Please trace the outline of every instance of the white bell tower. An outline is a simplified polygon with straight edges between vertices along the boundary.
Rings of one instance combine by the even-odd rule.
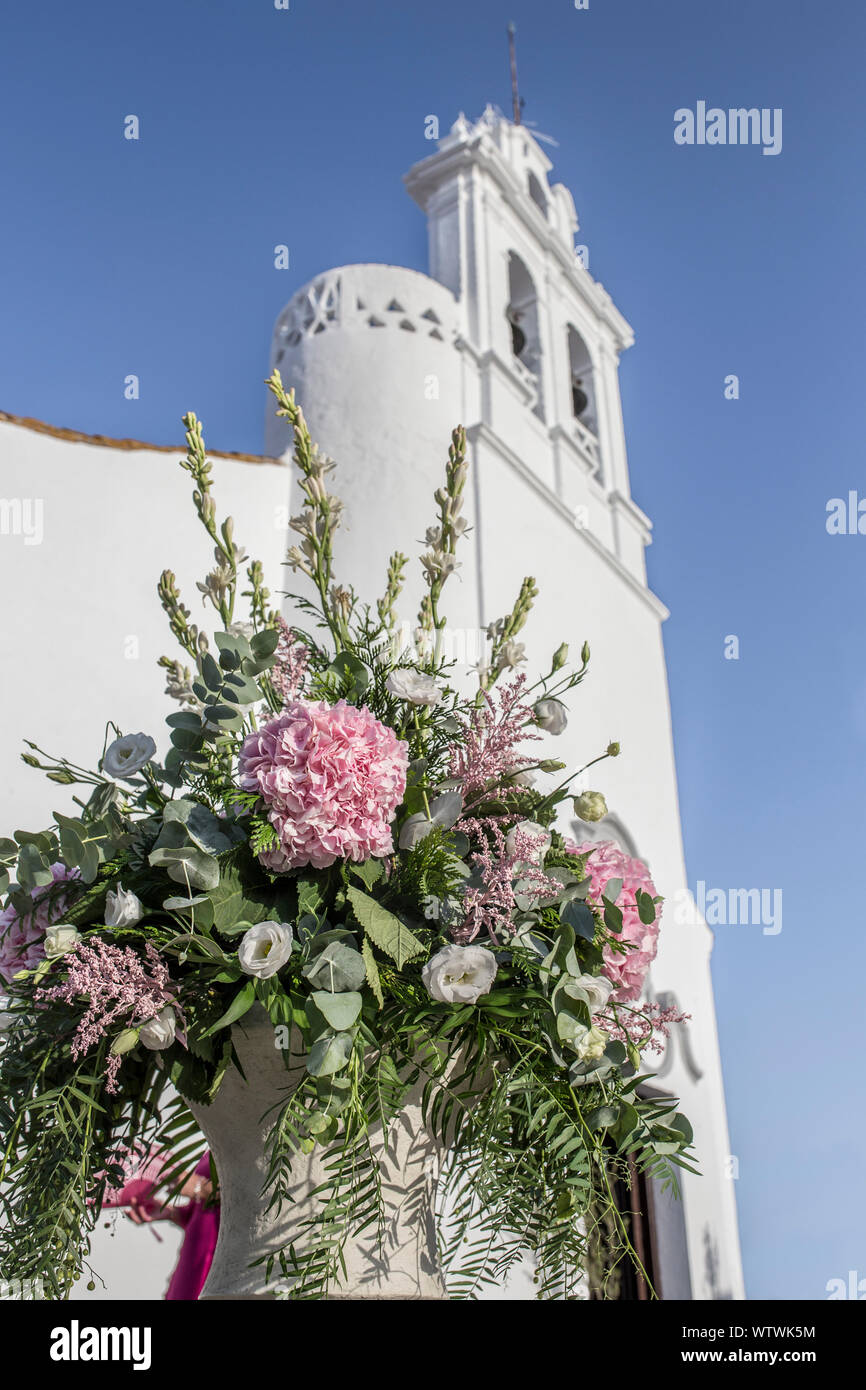
[[[591,277],[574,245],[578,222],[572,197],[563,184],[549,185],[550,160],[527,128],[505,120],[490,106],[474,126],[461,115],[435,153],[414,167],[405,178],[409,192],[428,215],[430,274],[453,292],[461,307],[462,348],[477,369],[477,411],[483,434],[533,462],[541,478],[582,518],[594,513],[593,530],[637,578],[644,579],[643,549],[649,540],[649,521],[631,500],[618,379],[619,353],[634,342],[633,332],[602,286]]]
[[[644,556],[652,525],[631,499],[618,378],[618,355],[633,342],[632,330],[574,248],[577,219],[569,190],[547,180],[552,164],[530,131],[489,107],[475,124],[461,116],[437,148],[406,175],[407,190],[428,216],[430,275],[390,265],[347,265],[322,272],[296,293],[277,318],[270,362],[296,391],[316,440],[340,465],[333,482],[346,507],[338,540],[336,577],[349,576],[370,603],[383,591],[388,556],[425,536],[453,425],[466,426],[471,468],[465,509],[471,528],[462,543],[462,567],[445,592],[456,678],[469,680],[484,627],[511,609],[523,575],[535,576],[541,595],[524,633],[529,670],[544,669],[563,640],[575,656],[587,639],[593,652],[588,680],[572,698],[568,728],[538,751],[577,769],[617,739],[623,755],[594,770],[590,787],[604,792],[612,814],[592,830],[646,860],[665,903],[659,951],[648,982],[650,995],[691,1015],[675,1029],[652,1084],[658,1092],[677,1095],[693,1124],[702,1177],[684,1176],[682,1204],[649,1190],[655,1282],[664,1299],[743,1298],[734,1191],[738,1160],[730,1151],[709,964],[713,938],[689,894],[682,844],[662,627],[668,611],[647,586]],[[288,430],[269,407],[265,451],[279,458],[290,445]],[[399,607],[411,631],[424,585],[416,564]],[[561,828],[583,840],[591,838],[591,827],[576,821]],[[500,1297],[531,1297],[522,1286],[500,1291]]]

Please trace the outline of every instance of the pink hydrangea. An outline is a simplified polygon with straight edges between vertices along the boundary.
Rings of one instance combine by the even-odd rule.
[[[53,893],[50,885],[33,889],[31,895],[35,903],[33,910],[21,917],[11,905],[0,914],[0,975],[7,983],[11,983],[15,974],[23,969],[33,969],[44,956],[43,942],[46,930],[63,916],[67,903],[67,895]],[[80,872],[57,862],[50,867],[55,883],[78,878]]]
[[[260,794],[268,809],[268,818],[279,836],[280,847],[260,855],[261,862],[274,872],[308,865],[323,869],[342,857],[359,863],[370,857],[383,857],[393,852],[391,823],[405,791],[409,747],[365,708],[358,709],[341,700],[335,706],[297,699],[245,740],[239,758],[240,786]]]
[[[603,889],[610,879],[621,878],[623,887],[616,901],[623,913],[623,926],[619,939],[632,947],[624,954],[615,952],[609,944],[603,948],[603,972],[616,986],[612,999],[620,1002],[638,999],[649,967],[656,955],[660,923],[660,910],[651,925],[644,925],[640,920],[636,902],[636,890],[641,889],[654,898],[657,892],[644,861],[627,856],[613,840],[580,844],[568,842],[568,849],[574,854],[591,852],[585,866],[591,883],[591,896],[600,902]]]

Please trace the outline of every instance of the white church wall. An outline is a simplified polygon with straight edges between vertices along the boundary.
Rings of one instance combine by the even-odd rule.
[[[50,822],[52,809],[68,810],[71,792],[17,760],[26,738],[85,767],[93,767],[101,753],[106,719],[114,719],[125,732],[151,732],[163,757],[168,748],[163,716],[178,707],[163,693],[166,679],[155,663],[160,655],[182,656],[157,598],[156,585],[163,568],[174,569],[193,621],[206,626],[210,618],[194,585],[213,564],[212,547],[196,516],[191,499],[192,480],[177,464],[185,449],[169,452],[115,448],[55,437],[6,422],[0,423],[0,494],[7,499],[34,499],[41,504],[42,534],[38,545],[17,534],[0,535],[0,590],[6,597],[2,621],[5,668],[3,685],[4,775],[0,784],[0,819],[6,835],[16,828],[37,829]],[[281,587],[289,474],[276,463],[252,463],[214,457],[214,484],[220,513],[234,515],[236,540],[262,561],[275,589]]]

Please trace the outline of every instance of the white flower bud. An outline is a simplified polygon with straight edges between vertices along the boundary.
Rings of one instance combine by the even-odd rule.
[[[591,791],[585,791],[573,799],[573,805],[575,813],[580,819],[588,823],[600,821],[609,813],[603,793]]]
[[[542,699],[535,704],[534,709],[537,725],[545,731],[557,736],[563,732],[567,725],[567,713],[563,704],[555,699]]]

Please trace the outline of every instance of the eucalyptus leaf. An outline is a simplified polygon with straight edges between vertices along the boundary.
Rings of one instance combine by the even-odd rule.
[[[617,934],[622,931],[623,923],[623,917],[622,910],[610,902],[605,899],[604,908],[604,924],[611,933]]]
[[[586,904],[578,898],[572,898],[560,908],[560,918],[563,923],[571,927],[576,937],[592,942],[596,928],[596,920],[592,912]]]
[[[303,967],[302,972],[315,989],[331,992],[354,991],[360,989],[366,978],[366,972],[363,959],[360,953],[338,941],[330,943],[317,955]]]
[[[651,895],[640,889],[636,891],[636,901],[640,920],[643,925],[651,925],[655,922],[657,913],[656,905]]]
[[[352,1035],[346,1032],[339,1032],[334,1035],[321,1038],[312,1045],[307,1059],[306,1068],[309,1074],[315,1077],[329,1076],[343,1069],[347,1064],[351,1055],[353,1044]]]
[[[623,888],[623,879],[616,877],[607,881],[601,895],[609,902],[615,904]]]
[[[216,859],[194,846],[156,848],[149,854],[149,863],[154,867],[163,867],[173,881],[198,889],[212,890],[216,888],[220,880],[220,868]]]
[[[253,655],[260,660],[274,654],[279,643],[280,633],[277,628],[266,628],[254,634],[250,640],[249,644]]]
[[[619,1108],[608,1105],[602,1105],[590,1111],[585,1118],[590,1129],[594,1130],[611,1128],[616,1124],[619,1117]]]
[[[363,1001],[361,993],[353,991],[334,993],[326,991],[315,991],[311,997],[316,1006],[331,1028],[337,1032],[346,1031],[355,1023],[361,1011]]]

